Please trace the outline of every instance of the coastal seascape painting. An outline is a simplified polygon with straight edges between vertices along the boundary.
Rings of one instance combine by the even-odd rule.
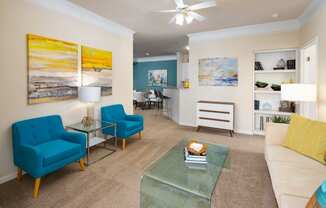
[[[228,58],[225,57],[221,58],[216,58],[200,59],[199,62],[199,72],[198,76],[199,80],[199,86],[238,86],[238,62],[237,58]]]
[[[52,102],[77,98],[78,96],[78,47],[76,44],[35,35],[27,34],[28,54],[28,104],[35,104]]]
[[[84,46],[82,46],[82,82],[83,86],[101,87],[101,96],[107,96],[112,95],[112,52],[93,48]]]
[[[148,86],[167,86],[167,70],[165,69],[159,69],[157,70],[149,70],[148,73]]]

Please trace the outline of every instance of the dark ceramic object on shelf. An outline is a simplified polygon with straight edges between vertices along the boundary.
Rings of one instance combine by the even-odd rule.
[[[285,67],[275,67],[272,69],[277,70],[285,70]]]
[[[254,103],[254,108],[255,110],[259,110],[260,105],[260,101],[259,100],[255,100]]]
[[[281,85],[273,84],[272,84],[271,88],[275,91],[281,91]]]
[[[287,60],[287,69],[290,70],[295,70],[296,66],[296,60]]]
[[[263,71],[264,69],[262,66],[261,62],[255,62],[255,71]]]
[[[262,82],[257,81],[255,84],[256,87],[260,88],[264,88],[268,86],[268,83]]]

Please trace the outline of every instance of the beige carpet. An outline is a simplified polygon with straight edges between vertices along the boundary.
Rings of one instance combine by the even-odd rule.
[[[72,208],[94,207],[117,208],[139,208],[139,191],[140,179],[145,168],[153,161],[159,158],[173,146],[183,138],[193,138],[212,143],[228,145],[231,149],[231,166],[229,170],[224,170],[217,185],[213,198],[214,207],[219,208],[277,208],[263,153],[264,141],[262,137],[256,137],[241,135],[237,135],[233,138],[228,137],[228,133],[209,129],[203,129],[198,134],[193,128],[181,127],[154,111],[142,111],[145,117],[145,129],[142,140],[134,138],[128,142],[127,149],[123,152],[119,149],[116,153],[92,165],[81,173],[78,164],[73,164],[42,179],[39,199],[32,199],[33,181],[31,177],[24,175],[22,183],[15,180],[0,185],[0,208],[31,208],[40,207],[45,208],[49,207]],[[93,155],[100,154],[96,149]]]

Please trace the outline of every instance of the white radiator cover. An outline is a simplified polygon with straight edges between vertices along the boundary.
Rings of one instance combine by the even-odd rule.
[[[224,102],[210,101],[198,101],[197,104],[197,109],[196,126],[199,127],[207,127],[223,129],[234,131],[234,110],[235,104],[233,103]]]

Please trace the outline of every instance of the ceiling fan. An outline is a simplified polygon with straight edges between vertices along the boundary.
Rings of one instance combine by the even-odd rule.
[[[204,16],[200,15],[194,11],[208,8],[217,6],[216,5],[216,0],[212,0],[192,5],[189,5],[185,4],[183,0],[174,0],[177,6],[175,10],[162,10],[158,12],[165,13],[178,13],[170,20],[169,24],[173,23],[174,22],[178,25],[183,25],[185,21],[188,25],[189,24],[194,20],[200,21],[200,22],[205,20],[206,19]]]

